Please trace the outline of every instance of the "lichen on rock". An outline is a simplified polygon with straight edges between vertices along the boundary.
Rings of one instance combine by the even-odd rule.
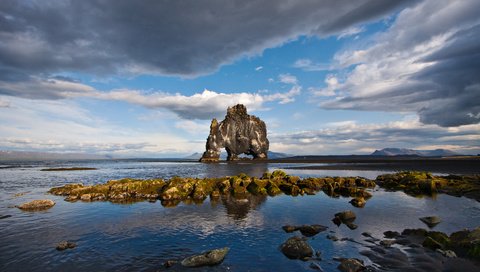
[[[227,114],[224,120],[219,123],[215,118],[211,121],[210,132],[206,144],[206,149],[200,161],[205,162],[215,162],[219,160],[221,148],[225,148],[227,155],[227,161],[239,160],[238,156],[242,154],[251,155],[255,159],[267,159],[267,154],[269,147],[269,142],[267,138],[267,132],[265,123],[257,117],[252,115],[247,114],[247,109],[241,103],[227,109]]]

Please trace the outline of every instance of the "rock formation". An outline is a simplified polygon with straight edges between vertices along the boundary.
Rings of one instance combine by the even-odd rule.
[[[219,123],[215,118],[211,121],[210,133],[207,139],[206,149],[200,161],[205,162],[215,162],[219,160],[221,147],[227,151],[227,161],[237,160],[239,155],[243,153],[248,155],[252,155],[254,159],[266,159],[269,147],[269,143],[267,136],[266,126],[264,122],[255,116],[247,114],[247,110],[245,106],[239,103],[235,106],[229,107],[224,120]]]

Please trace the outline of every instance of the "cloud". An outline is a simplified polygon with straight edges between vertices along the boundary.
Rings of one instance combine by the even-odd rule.
[[[0,108],[8,108],[12,105],[10,105],[10,101],[6,100],[0,99]]]
[[[265,67],[261,66],[259,66],[255,68],[255,71],[260,71]]]
[[[290,74],[286,73],[287,74],[280,74],[278,77],[278,78],[281,83],[290,84],[294,84],[294,85],[298,84],[298,81],[296,77]]]
[[[150,108],[160,108],[167,109],[175,113],[180,117],[186,119],[210,119],[213,117],[222,117],[225,113],[225,107],[232,106],[238,104],[244,104],[250,111],[254,111],[262,109],[264,103],[277,101],[281,104],[289,103],[294,101],[294,97],[301,93],[301,86],[293,86],[288,92],[263,95],[259,93],[248,93],[244,92],[238,93],[219,93],[205,89],[203,92],[187,96],[179,94],[158,93],[150,94],[146,94],[140,91],[130,90],[115,90],[108,92],[97,92],[93,94],[88,94],[89,97],[100,99],[122,101]]]
[[[182,120],[175,123],[175,127],[183,130],[190,134],[196,135],[200,135],[204,136],[209,134],[210,126],[210,122],[197,122],[190,120]]]
[[[324,88],[316,88],[310,87],[309,90],[312,93],[316,96],[335,96],[337,92],[334,92],[338,89],[339,85],[339,81],[338,79],[335,75],[331,74],[328,74],[325,79],[325,82],[327,86]]]
[[[334,99],[323,103],[321,107],[333,109],[346,109],[409,112],[416,112],[423,123],[451,127],[480,123],[480,107],[480,71],[480,22],[476,11],[480,9],[480,2],[472,0],[458,1],[438,1],[426,0],[413,7],[401,11],[394,23],[388,31],[377,36],[370,47],[344,51],[335,56],[338,65],[344,67],[347,71],[351,69],[345,80],[336,87],[342,94]]]
[[[366,31],[366,28],[362,26],[361,27],[357,26],[353,26],[355,27],[351,27],[341,32],[337,37],[337,39],[341,39],[356,35],[365,31]]]
[[[61,71],[85,72],[99,74],[126,72],[140,74],[158,74],[188,77],[211,73],[220,66],[232,62],[240,57],[260,54],[264,49],[278,46],[301,35],[330,35],[366,21],[382,17],[393,11],[403,7],[412,1],[383,1],[373,0],[345,1],[332,0],[322,1],[254,1],[247,5],[242,1],[221,1],[209,0],[196,3],[188,3],[176,1],[118,1],[114,0],[94,1],[78,1],[62,0],[50,2],[38,1],[21,2],[12,0],[4,0],[0,5],[0,60],[0,73],[3,80],[12,80],[27,76],[54,73]]]
[[[435,125],[425,125],[421,123],[416,119],[408,119],[408,120],[379,124],[359,124],[353,121],[345,121],[329,123],[322,129],[297,132],[285,134],[270,134],[269,139],[271,143],[271,150],[282,152],[297,154],[361,154],[370,153],[377,149],[389,147],[400,147],[416,149],[426,149],[447,148],[462,154],[477,154],[480,150],[478,130],[480,130],[480,125],[467,125],[454,128],[445,128]]]
[[[265,95],[264,97],[265,101],[279,101],[279,104],[286,104],[295,101],[294,97],[299,95],[301,92],[302,87],[297,85],[294,85],[288,92],[284,93],[277,93],[269,95]]]
[[[0,149],[7,150],[53,152],[72,152],[104,154],[106,153],[118,156],[151,156],[156,157],[171,154],[187,154],[194,150],[201,150],[204,146],[204,142],[201,143],[189,140],[180,134],[174,135],[162,128],[173,122],[172,120],[158,120],[155,124],[159,127],[153,132],[148,129],[125,126],[118,121],[114,124],[94,115],[74,102],[69,100],[56,101],[48,100],[38,100],[33,103],[29,99],[17,98],[12,98],[12,102],[16,107],[7,108],[0,108],[0,122],[2,126],[0,133]]]
[[[305,71],[322,71],[329,70],[331,69],[329,64],[323,63],[315,63],[311,60],[309,59],[299,59],[294,62],[293,67],[301,69]]]

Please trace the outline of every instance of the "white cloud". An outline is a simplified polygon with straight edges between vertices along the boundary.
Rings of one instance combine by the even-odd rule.
[[[353,26],[343,31],[338,35],[337,34],[337,39],[341,39],[356,35],[365,31],[366,31],[365,27],[361,26],[362,27],[357,26]]]
[[[433,125],[425,125],[420,123],[418,119],[405,119],[407,120],[386,123],[382,124],[359,124],[352,120],[334,122],[325,124],[323,128],[316,130],[310,130],[284,134],[272,133],[268,136],[271,143],[271,150],[282,152],[302,155],[313,154],[368,154],[375,150],[390,147],[401,147],[415,149],[426,149],[445,148],[450,149],[461,154],[477,154],[480,150],[480,146],[478,140],[478,131],[480,131],[480,125],[468,125],[458,127],[454,130]]]
[[[192,141],[181,135],[174,135],[160,127],[155,131],[147,131],[119,125],[114,125],[107,121],[95,116],[72,101],[64,100],[59,101],[37,100],[33,103],[29,99],[12,98],[12,103],[16,106],[9,108],[0,108],[0,122],[2,126],[0,133],[0,149],[30,151],[78,152],[111,154],[115,156],[165,156],[165,154],[187,154],[194,150],[203,150],[204,143]],[[168,124],[171,120],[163,120]]]
[[[345,68],[344,72],[348,73],[342,83],[334,84],[340,92],[337,97],[322,104],[323,108],[408,112],[416,112],[424,124],[436,124],[447,127],[480,123],[480,104],[471,102],[480,100],[480,85],[479,70],[480,55],[478,54],[480,29],[480,22],[477,12],[480,8],[480,2],[473,0],[458,1],[426,0],[413,7],[401,11],[392,26],[386,31],[374,37],[371,44],[365,48],[350,49],[337,53],[334,58],[336,67]],[[325,94],[332,94],[327,87]]]
[[[294,85],[298,84],[298,81],[296,77],[290,74],[286,73],[287,74],[280,74],[278,77],[278,78],[281,83],[290,84],[294,84]]]
[[[327,86],[324,88],[316,88],[310,87],[309,90],[312,93],[316,96],[334,96],[336,95],[336,91],[340,85],[338,78],[334,75],[332,74],[328,74],[325,78],[325,82]]]
[[[259,66],[255,68],[255,71],[260,71],[265,67],[261,66]]]
[[[9,108],[11,105],[10,101],[2,99],[0,99],[0,108]]]
[[[294,85],[288,92],[284,93],[277,93],[269,95],[266,95],[263,97],[265,101],[279,101],[279,104],[286,104],[295,101],[294,97],[299,95],[301,92],[302,87],[297,85]]]
[[[183,130],[190,134],[195,135],[201,135],[206,137],[209,133],[210,122],[205,121],[199,122],[191,120],[182,120],[175,123],[175,127]]]
[[[331,69],[329,64],[325,63],[314,63],[312,60],[308,59],[299,59],[294,62],[293,67],[301,69],[305,71],[322,71],[329,70]]]

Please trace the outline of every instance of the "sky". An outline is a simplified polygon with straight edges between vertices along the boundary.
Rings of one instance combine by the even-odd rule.
[[[240,103],[266,123],[271,151],[300,155],[313,154],[368,154],[377,149],[392,147],[430,150],[444,148],[463,154],[480,154],[480,0],[407,0],[403,1],[363,0],[352,1],[340,0],[254,0],[155,1],[93,0],[80,1],[54,0],[23,1],[1,0],[0,5],[0,150],[107,154],[118,157],[180,157],[204,151],[211,118],[222,120],[228,107]]]

